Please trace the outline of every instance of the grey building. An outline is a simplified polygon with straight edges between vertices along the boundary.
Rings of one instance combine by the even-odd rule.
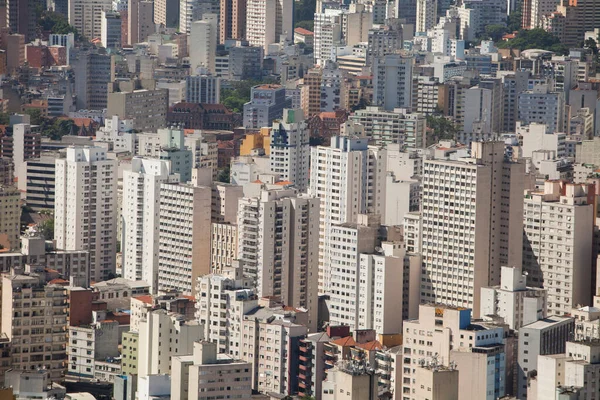
[[[564,354],[567,341],[571,339],[574,329],[574,319],[570,317],[563,317],[553,316],[535,322],[522,327],[519,331],[517,374],[517,398],[522,399],[527,399],[527,393],[528,379],[537,368],[538,356],[541,355]]]
[[[26,204],[35,211],[48,210],[53,210],[55,203],[55,160],[59,157],[58,153],[51,152],[47,152],[37,159],[27,161]]]
[[[75,76],[76,109],[101,110],[107,108],[108,86],[111,79],[111,57],[102,49],[97,50],[87,50],[76,52],[73,50],[72,54],[73,58],[71,63]]]
[[[152,80],[131,80],[125,81],[115,82],[109,86],[107,117],[117,116],[121,119],[132,119],[134,123],[133,129],[138,131],[155,132],[159,129],[166,127],[166,119],[168,108],[168,89],[155,89],[155,82]]]
[[[518,119],[525,124],[529,124],[533,122],[543,123],[548,126],[548,133],[559,132],[564,132],[565,114],[565,100],[563,92],[550,91],[550,85],[543,84],[534,86],[532,90],[525,91],[518,96]]]
[[[264,50],[260,47],[258,47],[243,45],[233,47],[229,48],[229,80],[236,81],[242,80],[257,79],[262,79],[263,59]]]
[[[207,74],[199,75],[188,76],[186,79],[186,102],[191,103],[197,103],[220,104],[220,82],[221,78]]]
[[[270,126],[275,119],[282,118],[284,108],[291,108],[291,99],[286,97],[284,86],[273,84],[265,84],[256,86],[251,89],[251,102],[244,104],[243,123],[245,128],[254,129],[259,129],[262,127]]]

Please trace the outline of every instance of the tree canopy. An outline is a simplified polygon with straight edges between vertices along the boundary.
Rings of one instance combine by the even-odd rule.
[[[452,121],[448,119],[443,116],[438,116],[430,115],[426,117],[426,121],[427,127],[434,133],[427,138],[427,145],[433,144],[440,140],[451,139],[455,139],[458,129]]]
[[[260,81],[254,80],[248,80],[242,81],[231,82],[231,87],[222,89],[221,94],[221,103],[233,112],[239,113],[243,112],[243,107],[246,102],[250,101],[251,89],[254,86],[266,83],[275,83],[269,80]]]
[[[63,34],[74,33],[77,41],[79,38],[79,34],[77,30],[72,26],[68,22],[68,20],[64,15],[57,13],[49,11],[44,11],[41,16],[38,20],[38,24],[43,31],[48,31],[54,34]]]
[[[43,117],[39,109],[29,109],[24,112],[30,116],[31,124],[40,126],[40,131],[43,137],[47,137],[53,140],[60,140],[63,136],[71,134],[77,134],[79,130],[72,119],[63,119]]]
[[[559,38],[540,28],[528,30],[519,30],[515,38],[505,41],[500,41],[496,43],[496,46],[500,48],[510,48],[522,50],[531,49],[539,49],[551,51],[561,55],[568,54],[568,47],[561,43]]]
[[[313,31],[314,23],[314,15],[316,8],[316,0],[301,0],[294,2],[294,15],[295,27],[301,27]]]

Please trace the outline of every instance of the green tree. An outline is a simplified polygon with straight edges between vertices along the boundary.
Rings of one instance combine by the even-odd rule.
[[[217,181],[225,183],[230,183],[230,167],[229,165],[224,168],[220,170],[217,176]]]
[[[568,47],[561,43],[559,38],[544,30],[539,28],[528,30],[520,30],[517,34],[515,38],[507,41],[501,41],[495,44],[500,48],[510,48],[522,50],[531,49],[539,49],[551,51],[563,55],[568,53]]]
[[[64,15],[57,13],[49,11],[44,11],[38,19],[38,24],[41,30],[50,32],[56,34],[63,34],[74,33],[76,40],[80,40],[80,36],[76,28],[75,28],[68,23],[68,19]]]
[[[260,84],[273,83],[275,81],[266,79],[261,81],[251,80],[231,82],[231,87],[222,89],[221,94],[221,104],[225,105],[230,111],[238,113],[243,112],[243,105],[250,100],[251,92],[252,87]]]
[[[28,114],[30,117],[30,123],[33,125],[42,125],[44,121],[44,117],[42,115],[41,110],[34,108],[29,109],[25,110],[25,114]]]
[[[294,2],[294,20],[296,23],[296,27],[302,27],[306,29],[313,30],[312,28],[310,29],[305,26],[298,24],[303,24],[308,21],[308,26],[313,26],[310,24],[314,23],[314,15],[316,8],[316,0],[300,0]]]
[[[590,49],[595,56],[599,55],[598,54],[598,48],[596,40],[595,40],[592,38],[588,38],[584,43],[584,47]]]
[[[440,140],[449,139],[454,139],[458,131],[457,127],[452,121],[448,119],[443,116],[437,116],[429,115],[426,119],[427,127],[432,131],[433,135],[428,138],[427,145],[432,144]]]
[[[7,113],[0,113],[0,125],[8,125],[10,122],[10,115]]]
[[[53,240],[54,238],[54,219],[52,218],[53,219],[48,219],[43,221],[38,224],[39,231],[46,240]]]
[[[522,12],[520,8],[510,13],[507,19],[507,31],[510,32],[519,31],[522,27]]]
[[[491,25],[487,25],[485,28],[485,36],[491,39],[492,41],[497,42],[501,40],[504,34],[506,34],[508,31],[506,26],[498,24],[493,24]]]

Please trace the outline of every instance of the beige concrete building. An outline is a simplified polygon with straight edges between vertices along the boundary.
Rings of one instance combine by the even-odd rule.
[[[161,238],[158,249],[158,291],[177,290],[192,296],[195,292],[195,283],[198,277],[210,273],[211,232],[210,228],[211,220],[211,188],[206,186],[196,186],[187,184],[163,183],[160,190],[159,227]]]
[[[232,267],[234,260],[238,259],[238,235],[237,226],[235,225],[223,223],[212,223],[211,226],[212,230],[211,237],[211,273],[221,274],[227,268]]]
[[[216,398],[252,398],[251,380],[252,370],[250,363],[235,359],[225,354],[217,354],[217,344],[205,341],[194,343],[193,355],[173,357],[173,372],[171,382],[171,398],[195,400],[206,400]]]
[[[218,223],[222,222],[235,224],[237,221],[238,202],[240,198],[244,197],[243,186],[230,184],[227,183],[215,182],[212,188],[212,221]]]
[[[224,43],[226,39],[244,39],[246,32],[246,8],[247,0],[220,0],[220,24],[219,43]]]
[[[279,43],[282,36],[287,40],[292,40],[293,34],[293,2],[290,0],[247,0],[246,7],[246,34],[245,39],[253,46],[262,47],[267,53],[269,44]]]
[[[20,193],[16,187],[0,185],[0,244],[3,248],[8,249],[18,248],[20,243],[20,217],[21,213],[20,198]]]
[[[68,16],[69,24],[73,26],[83,36],[89,40],[101,37],[101,27],[102,11],[107,11],[112,9],[112,0],[71,0],[68,2],[69,6]]]
[[[238,257],[243,264],[245,274],[254,280],[259,297],[272,296],[287,305],[308,310],[309,314],[308,326],[316,332],[318,304],[317,273],[318,269],[319,221],[320,200],[305,194],[298,194],[295,189],[281,187],[281,189],[261,190],[257,197],[245,197],[239,200],[238,221]]]
[[[327,380],[322,383],[322,395],[319,397],[323,400],[355,400],[374,399],[378,398],[377,381],[377,377],[373,372],[369,372],[362,366],[354,367],[351,363],[347,363],[331,370],[327,376]]]
[[[168,109],[168,89],[155,89],[154,81],[150,80],[135,80],[126,82],[115,82],[109,85],[107,117],[117,116],[121,119],[129,119],[133,120],[133,129],[146,132],[155,132],[160,128],[166,127],[166,117]]]
[[[424,365],[416,368],[416,382],[418,383],[416,391],[416,395],[418,399],[441,400],[459,400],[459,372],[456,368],[451,368],[435,365]]]
[[[479,316],[481,287],[500,284],[500,270],[502,265],[520,265],[522,253],[522,203],[521,198],[524,188],[525,165],[504,161],[504,142],[473,142],[470,157],[452,161],[434,159],[424,161],[422,211],[422,250],[424,265],[421,290],[422,294],[421,301],[441,303],[471,308],[475,317]]]
[[[12,360],[12,368],[19,370],[26,370],[43,369],[47,370],[52,380],[62,380],[65,373],[67,334],[67,296],[65,286],[66,281],[60,280],[56,283],[51,279],[56,277],[46,273],[43,267],[26,266],[26,272],[21,269],[2,278],[2,321],[1,330],[11,342]]]
[[[548,315],[563,315],[569,313],[574,306],[591,304],[592,296],[590,280],[591,275],[594,215],[594,207],[591,197],[593,189],[586,184],[570,184],[559,181],[546,181],[543,192],[529,191],[525,194],[523,222],[524,226],[523,261],[523,268],[528,274],[528,285],[538,287],[543,287],[548,290]]]

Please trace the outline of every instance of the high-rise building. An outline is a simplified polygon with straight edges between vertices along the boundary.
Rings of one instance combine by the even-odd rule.
[[[416,24],[415,28],[416,32],[427,32],[436,25],[437,21],[437,12],[438,0],[417,0],[416,13]]]
[[[121,48],[121,27],[122,23],[120,13],[113,11],[102,11],[101,28],[101,42],[104,47],[109,48]]]
[[[65,159],[56,159],[55,197],[55,236],[58,248],[66,250],[87,250],[90,254],[90,277],[92,281],[100,282],[110,278],[115,274],[116,234],[116,161],[107,159],[106,150],[98,147],[71,147],[66,150]]]
[[[186,77],[186,102],[191,103],[220,104],[220,98],[221,78],[208,74],[200,74],[198,75],[193,75]]]
[[[524,230],[523,243],[523,270],[528,273],[527,279],[530,286],[543,287],[548,290],[548,315],[563,315],[569,313],[571,308],[579,304],[591,304],[592,298],[591,285],[589,280],[592,275],[592,252],[594,213],[594,188],[584,184],[572,184],[556,181],[546,181],[542,192],[527,191],[524,201],[523,226]]]
[[[202,20],[205,14],[210,14],[219,15],[219,0],[180,0],[179,13],[179,31],[183,33],[190,33],[192,24],[195,21]]]
[[[292,0],[247,0],[246,8],[246,34],[245,39],[253,46],[262,47],[267,52],[269,44],[278,43],[282,37],[289,41],[293,38],[293,11],[294,9]]]
[[[188,182],[192,177],[192,168],[194,168],[194,155],[190,149],[186,148],[185,137],[183,129],[168,128],[164,129],[159,129],[157,134],[138,134],[138,155],[142,156],[159,158],[160,160],[170,161],[170,173],[179,175],[181,182]]]
[[[159,224],[160,237],[158,255],[158,291],[178,290],[187,295],[194,295],[196,288],[195,284],[198,277],[210,273],[211,223],[211,188],[189,184],[163,183],[160,189]]]
[[[375,144],[385,146],[392,144],[398,144],[401,150],[412,151],[426,147],[426,120],[425,115],[414,113],[408,113],[404,110],[398,109],[387,111],[381,107],[369,106],[364,109],[355,111],[354,115],[350,116],[350,120],[364,127],[364,135]]]
[[[285,88],[280,85],[272,84],[266,84],[252,87],[251,92],[251,97],[250,102],[244,104],[244,120],[243,125],[247,128],[258,129],[272,124],[273,120],[283,117],[283,110],[290,107],[292,100],[286,97]]]
[[[372,67],[373,75],[373,102],[387,111],[391,111],[396,108],[411,109],[413,93],[412,94],[413,84],[412,72],[414,59],[397,54],[390,54],[380,58],[378,57],[374,58]]]
[[[161,25],[168,28],[178,28],[179,18],[179,12],[180,0],[154,0],[154,23]]]
[[[544,318],[547,316],[547,290],[540,288],[532,288],[526,286],[526,281],[527,275],[522,273],[521,267],[509,267],[503,266],[501,270],[501,281],[500,285],[491,287],[483,287],[481,295],[481,315],[496,315],[502,317],[511,329],[518,330],[523,326]]]
[[[567,341],[572,338],[574,327],[574,318],[566,316],[564,317],[553,316],[524,326],[519,329],[518,346],[517,373],[517,398],[522,399],[527,399],[529,380],[538,366],[538,359],[544,359],[540,356],[559,354],[564,354]]]
[[[47,370],[53,380],[61,380],[65,371],[67,335],[67,296],[64,284],[48,283],[59,275],[46,274],[43,267],[34,267],[28,266],[25,271],[22,267],[10,274],[4,275],[2,279],[2,318],[1,331],[11,342],[12,359],[11,364],[13,369],[20,370]],[[27,329],[23,329],[24,326],[31,326]]]
[[[69,0],[69,11],[68,16],[69,24],[73,26],[80,34],[90,40],[101,37],[101,29],[102,11],[110,11],[112,8],[112,0]]]
[[[32,130],[32,126],[28,123],[17,123],[12,126],[13,133],[12,137],[13,141],[13,145],[12,160],[18,182],[18,188],[22,190],[26,190],[26,177],[27,161],[30,160],[39,158],[41,153],[41,133],[34,127]]]
[[[171,397],[180,399],[201,400],[206,398],[209,392],[211,397],[220,398],[251,398],[252,394],[251,378],[252,374],[252,365],[247,362],[233,358],[226,354],[219,354],[216,343],[207,341],[194,342],[193,355],[175,356],[172,359]]]
[[[332,227],[349,222],[357,222],[358,215],[367,213],[382,214],[384,205],[381,197],[385,192],[384,183],[385,159],[386,150],[368,146],[367,138],[345,137],[337,136],[331,138],[331,146],[319,146],[311,148],[310,184],[309,193],[321,200],[319,267],[319,293],[324,293],[329,289]]]
[[[219,43],[223,43],[228,39],[244,39],[246,32],[246,8],[247,0],[220,0],[220,24]]]
[[[141,42],[145,42],[150,34],[155,33],[154,16],[154,2],[146,0],[129,0],[128,9],[128,33],[127,38],[129,46]]]
[[[138,345],[138,377],[146,377],[150,375],[171,374],[173,356],[193,354],[194,342],[204,339],[202,327],[197,321],[187,321],[183,315],[160,309],[148,312],[146,316],[140,323]]]
[[[314,18],[314,63],[321,66],[325,65],[326,61],[331,60],[332,49],[337,45],[342,43],[342,10],[336,9],[328,9],[322,10],[317,9]]]
[[[518,120],[525,124],[528,124],[533,122],[544,123],[548,126],[548,132],[564,132],[565,124],[565,102],[564,93],[556,91],[552,91],[549,85],[537,85],[531,90],[525,91],[518,95]]]
[[[218,14],[204,14],[201,20],[195,21],[191,24],[190,39],[192,44],[189,51],[190,59],[190,72],[195,73],[198,68],[202,67],[208,70],[208,73],[216,74],[215,65],[216,49],[218,41],[218,26],[219,18]]]
[[[20,206],[20,192],[15,186],[9,185],[11,186],[0,185],[0,201],[2,205],[0,212],[0,243],[4,249],[18,249],[20,242],[20,233],[21,229],[20,222],[20,217],[21,213]]]
[[[23,34],[27,43],[34,40],[36,37],[36,29],[37,25],[36,14],[36,8],[41,7],[46,8],[46,2],[38,0],[4,0],[5,7],[1,10],[5,12],[5,22],[10,34]]]
[[[55,201],[55,163],[58,153],[44,152],[39,159],[34,159],[27,161],[26,201],[28,206],[37,211],[54,209]]]
[[[274,120],[270,134],[270,166],[271,172],[279,175],[281,180],[290,182],[300,191],[305,191],[308,186],[309,164],[309,154],[310,152],[309,141],[310,132],[302,110],[300,109],[295,110],[285,109],[281,120]]]
[[[109,84],[111,80],[111,57],[104,50],[100,49],[101,50],[79,51],[74,55],[74,59],[71,65],[75,72],[75,83],[76,105],[77,109],[94,110],[102,110],[107,108],[108,90]]]
[[[239,200],[238,215],[238,257],[244,267],[244,275],[255,282],[258,297],[271,296],[290,306],[307,309],[309,313],[308,325],[315,331],[317,324],[317,292],[319,199],[302,194],[297,194],[294,189],[262,190],[257,197],[245,197]]]
[[[145,81],[133,80],[126,82],[114,82],[108,86],[107,117],[117,116],[124,120],[129,119],[133,120],[133,129],[145,132],[156,132],[157,130],[166,126],[166,119],[168,108],[168,89],[156,89],[153,81]]]
[[[523,227],[521,202],[519,198],[524,189],[525,165],[506,161],[503,142],[473,142],[470,157],[456,161],[438,160],[425,160],[423,168],[422,228],[422,250],[424,266],[422,278],[421,301],[443,303],[457,306],[473,308],[475,316],[479,316],[481,287],[500,284],[500,270],[502,265],[521,265],[522,245],[519,235]],[[439,246],[445,247],[443,255]]]
[[[150,285],[152,293],[156,293],[158,288],[158,264],[160,187],[162,183],[178,179],[170,173],[170,163],[164,160],[146,159],[135,157],[131,163],[131,170],[123,171],[123,193],[124,199],[122,213],[122,269],[124,278],[132,280],[143,280]]]

